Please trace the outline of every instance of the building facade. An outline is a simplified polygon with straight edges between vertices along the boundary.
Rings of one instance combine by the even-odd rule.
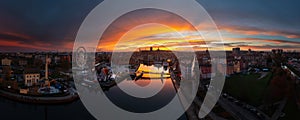
[[[5,58],[3,60],[2,58],[1,64],[2,62],[2,66],[10,66],[12,61],[12,60]]]
[[[26,66],[28,64],[26,60],[19,60],[19,65],[22,66]]]
[[[32,86],[38,84],[38,83],[40,79],[40,74],[38,73],[25,73],[24,76],[24,81],[26,86]]]

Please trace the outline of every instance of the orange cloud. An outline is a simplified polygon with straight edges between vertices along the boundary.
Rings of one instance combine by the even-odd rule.
[[[34,49],[43,50],[49,50],[52,48],[47,47],[43,47],[32,44],[26,44],[15,41],[4,40],[0,40],[0,46],[13,47],[21,47]]]
[[[73,46],[73,42],[65,42],[65,40],[60,40],[62,41],[61,44],[57,45],[52,44],[48,42],[43,42],[45,41],[38,40],[30,36],[22,34],[11,32],[4,32],[0,33],[0,46],[4,47],[17,48],[21,48],[21,50],[16,50],[18,51],[22,51],[22,49],[42,51],[48,51],[55,50],[68,51],[72,50]],[[5,50],[6,49],[2,50],[5,51]]]
[[[111,51],[115,49],[115,46],[118,42],[126,33],[134,28],[151,23],[161,24],[167,26],[172,29],[161,28],[163,27],[151,26],[143,27],[142,29],[140,28],[136,31],[131,31],[130,35],[126,34],[126,43],[123,41],[122,47],[130,48],[134,46],[144,47],[153,45],[156,46],[163,46],[169,43],[180,42],[184,39],[187,39],[192,36],[186,36],[186,38],[174,38],[170,35],[164,36],[156,36],[161,35],[169,33],[174,33],[182,31],[193,31],[195,28],[184,19],[172,13],[167,12],[158,10],[154,10],[151,12],[147,12],[141,15],[139,12],[135,12],[124,15],[118,19],[113,22],[106,30],[103,34],[98,45],[98,49],[101,49],[101,51]],[[148,45],[141,46],[141,43],[135,42],[138,40],[142,40],[147,41]]]

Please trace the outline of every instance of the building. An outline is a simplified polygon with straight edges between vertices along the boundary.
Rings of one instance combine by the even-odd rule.
[[[24,71],[24,82],[26,86],[32,86],[38,84],[38,83],[40,79],[40,72],[39,74],[38,70],[30,69],[28,69]]]
[[[54,59],[54,63],[56,64],[60,62],[61,58],[57,56],[55,56]]]
[[[6,59],[2,59],[2,66],[10,66],[12,61],[12,60],[5,58]]]
[[[232,64],[228,64],[227,67],[226,75],[229,76],[233,74],[234,74],[234,65]]]
[[[235,61],[234,64],[234,72],[239,73],[241,72],[241,66],[240,61]]]
[[[25,58],[33,58],[33,55],[29,54],[24,55]]]
[[[19,65],[22,66],[26,66],[28,64],[26,60],[19,60]]]
[[[282,54],[283,53],[283,49],[272,49],[272,53],[277,54]]]
[[[11,68],[11,66],[3,66],[3,70],[2,73],[4,76],[4,80],[10,80],[11,78],[11,76],[13,72]]]
[[[240,67],[241,71],[247,71],[249,66],[248,67],[249,63],[246,61],[241,61],[240,63]]]
[[[64,53],[57,55],[60,57],[59,60],[60,62],[64,62],[65,61],[69,63],[73,61],[71,61],[72,55],[69,53]]]
[[[28,94],[29,90],[30,89],[20,89],[20,94]]]
[[[234,55],[239,55],[240,53],[240,48],[234,48],[233,47],[232,52]]]
[[[250,53],[251,55],[252,51],[249,47],[248,52],[249,55]]]
[[[211,66],[212,65],[207,65],[209,64],[201,66],[200,67],[200,78],[203,79],[207,79],[211,78],[212,71]]]

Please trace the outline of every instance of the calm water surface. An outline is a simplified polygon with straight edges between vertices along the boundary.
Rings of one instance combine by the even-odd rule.
[[[155,79],[142,79],[135,81],[129,80],[125,80],[116,86],[115,86],[104,92],[107,97],[116,105],[125,110],[138,113],[152,112],[161,108],[168,104],[174,97],[176,93],[170,78],[157,79],[157,74]],[[68,119],[77,120],[94,120],[95,118],[87,111],[83,105],[80,100],[75,101],[75,102],[63,105],[40,105],[26,104],[13,101],[2,98],[0,98],[0,109],[1,119],[6,119],[17,120],[21,119],[30,120],[41,120],[45,119],[50,120],[70,120]],[[124,89],[139,92],[141,93],[149,91],[157,91],[157,94],[152,94],[154,95],[147,98],[143,98],[135,97],[129,94],[131,93],[124,92]],[[180,119],[186,119],[185,113],[183,114]],[[149,89],[139,89],[143,87],[147,87]]]

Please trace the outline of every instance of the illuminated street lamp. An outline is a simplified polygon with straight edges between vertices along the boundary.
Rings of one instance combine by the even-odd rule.
[[[167,62],[170,63],[173,61],[171,59],[167,59]]]

